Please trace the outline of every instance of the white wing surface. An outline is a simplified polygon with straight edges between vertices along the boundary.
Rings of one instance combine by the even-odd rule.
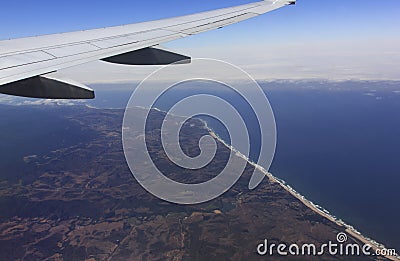
[[[156,48],[156,45],[229,25],[254,17],[296,2],[295,0],[265,0],[260,2],[179,17],[135,24],[83,31],[0,41],[0,93],[28,97],[47,98],[82,99],[94,98],[94,91],[80,84],[64,80],[52,78],[49,74],[58,70],[97,60],[102,60],[114,63],[136,65],[159,65],[180,62],[191,62],[189,57]]]

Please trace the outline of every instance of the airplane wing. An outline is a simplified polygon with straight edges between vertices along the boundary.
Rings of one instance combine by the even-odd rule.
[[[157,48],[159,44],[207,31],[219,28],[245,20],[271,11],[287,5],[295,4],[296,0],[264,0],[264,1],[185,16],[148,22],[98,29],[25,38],[0,41],[0,93],[19,96],[39,98],[70,99],[87,99],[94,98],[94,91],[83,85],[69,80],[53,78],[52,73],[58,70],[97,60],[101,60],[113,63],[135,65],[161,65],[179,62],[184,63],[191,62],[189,57]]]

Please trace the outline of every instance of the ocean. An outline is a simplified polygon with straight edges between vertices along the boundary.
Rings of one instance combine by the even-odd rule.
[[[400,249],[400,203],[400,171],[400,82],[364,82],[350,81],[346,82],[306,81],[281,81],[260,84],[269,100],[275,115],[277,130],[277,144],[276,153],[270,171],[273,175],[283,180],[306,198],[328,210],[332,214],[353,226],[364,235],[386,245],[386,247]],[[0,125],[4,138],[6,129],[9,133],[16,133],[20,136],[7,135],[15,140],[3,140],[1,169],[5,170],[16,165],[10,160],[18,158],[11,155],[23,155],[36,154],[49,149],[38,141],[45,137],[67,143],[88,137],[79,135],[80,129],[67,130],[74,127],[59,121],[55,113],[50,110],[44,110],[40,121],[24,123],[26,129],[8,129],[7,125],[16,126],[15,121],[30,117],[28,112],[21,108],[13,112],[2,110],[3,120]],[[260,148],[260,134],[256,117],[244,100],[225,88],[197,82],[191,86],[184,86],[164,95],[154,107],[167,111],[177,101],[190,95],[203,93],[216,95],[228,101],[238,109],[243,117],[250,132],[250,159],[256,162]],[[96,99],[85,103],[99,108],[125,108],[132,91],[127,88],[102,87],[96,93]],[[229,136],[223,125],[211,118],[203,117],[211,128],[223,139],[229,143]],[[36,131],[46,129],[45,133]],[[36,124],[42,128],[35,128]]]
[[[277,129],[277,143],[276,154],[269,172],[284,181],[308,199],[328,210],[332,214],[353,226],[363,234],[391,248],[400,249],[400,203],[400,157],[400,84],[396,82],[321,82],[315,81],[283,82],[261,83],[275,114]],[[154,106],[165,111],[182,98],[195,94],[203,93],[216,95],[225,99],[239,109],[250,131],[251,154],[250,159],[256,162],[260,147],[260,137],[257,120],[242,98],[220,86],[212,86],[198,82],[191,86],[184,86],[166,94]],[[128,100],[128,92],[115,94],[113,99],[105,92],[97,94],[102,99],[112,101],[111,107],[123,107]],[[229,136],[224,126],[210,117],[202,117],[219,136],[229,143]]]

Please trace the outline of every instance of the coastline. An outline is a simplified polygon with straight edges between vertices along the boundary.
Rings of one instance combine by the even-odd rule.
[[[343,228],[346,233],[350,236],[359,241],[365,244],[369,244],[374,251],[389,250],[394,250],[392,249],[388,249],[382,244],[368,237],[363,235],[355,228],[353,226],[346,223],[341,219],[332,214],[327,210],[320,206],[307,199],[284,181],[276,177],[261,166],[251,161],[248,157],[244,155],[235,148],[227,143],[221,138],[210,128],[205,120],[197,118],[204,126],[204,127],[210,134],[213,138],[220,142],[226,147],[236,153],[240,157],[247,161],[248,163],[268,177],[271,182],[278,183],[281,187],[303,203],[306,206],[316,213]],[[389,260],[398,261],[400,260],[400,256],[396,251],[396,255],[379,255]],[[166,113],[171,114],[169,113],[156,108],[152,108],[155,110]],[[177,117],[186,117],[170,114]]]
[[[370,238],[363,235],[356,229],[352,226],[346,223],[329,212],[329,211],[307,199],[299,193],[284,181],[276,177],[271,173],[270,173],[261,166],[253,162],[247,157],[230,145],[228,144],[215,133],[207,124],[204,120],[199,119],[204,125],[212,137],[219,141],[225,146],[247,161],[251,165],[263,173],[268,177],[271,182],[278,183],[279,185],[293,196],[302,202],[302,203],[313,211],[341,227],[343,227],[345,231],[348,235],[361,242],[365,244],[369,244],[374,251],[388,250],[384,245]],[[383,255],[380,257],[384,257],[390,260],[396,261],[400,260],[400,256],[398,254],[394,255]]]

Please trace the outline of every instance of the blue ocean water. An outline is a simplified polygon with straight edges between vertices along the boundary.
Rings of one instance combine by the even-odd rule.
[[[367,95],[359,91],[298,91],[269,92],[268,96],[274,109],[278,128],[278,144],[275,158],[270,170],[275,175],[291,184],[295,189],[312,201],[322,206],[356,228],[364,234],[388,246],[400,249],[400,201],[400,160],[400,95],[396,93],[385,93],[380,96]]]
[[[400,174],[400,87],[400,83],[375,82],[319,83],[297,82],[295,83],[267,83],[262,85],[275,113],[278,134],[276,154],[270,170],[276,176],[284,180],[308,199],[321,206],[357,229],[362,233],[392,248],[400,249],[400,203]],[[244,100],[221,86],[210,86],[206,84],[196,83],[193,87],[184,86],[164,95],[154,106],[165,111],[182,98],[195,94],[203,93],[217,95],[232,103],[240,112],[244,118],[250,132],[251,151],[250,158],[256,161],[260,147],[260,135],[256,118]],[[125,108],[132,90],[114,90],[111,85],[109,90],[96,91],[96,100],[88,101],[89,105],[101,108]],[[224,126],[214,119],[203,117],[217,134],[229,143],[229,136]],[[54,117],[44,114],[42,124],[51,119],[49,131],[56,133],[68,127],[57,123]],[[37,153],[33,149],[28,153]],[[27,146],[25,142],[19,146]]]
[[[340,84],[318,83],[315,88],[309,88],[305,85],[299,85],[289,88],[279,85],[267,84],[263,86],[274,111],[278,136],[276,154],[270,170],[275,176],[284,180],[308,199],[328,210],[337,217],[352,225],[363,234],[374,239],[388,247],[400,249],[400,203],[400,174],[400,93],[392,86],[386,89],[385,83],[349,83]],[[239,96],[221,86],[212,86],[197,82],[195,87],[184,86],[171,91],[158,100],[154,106],[166,111],[179,100],[191,95],[202,93],[216,95],[230,102],[242,115],[250,132],[251,153],[249,158],[256,162],[260,147],[260,134],[257,119],[248,104]],[[225,127],[218,121],[209,117],[202,117],[219,136],[229,143],[229,136]]]

